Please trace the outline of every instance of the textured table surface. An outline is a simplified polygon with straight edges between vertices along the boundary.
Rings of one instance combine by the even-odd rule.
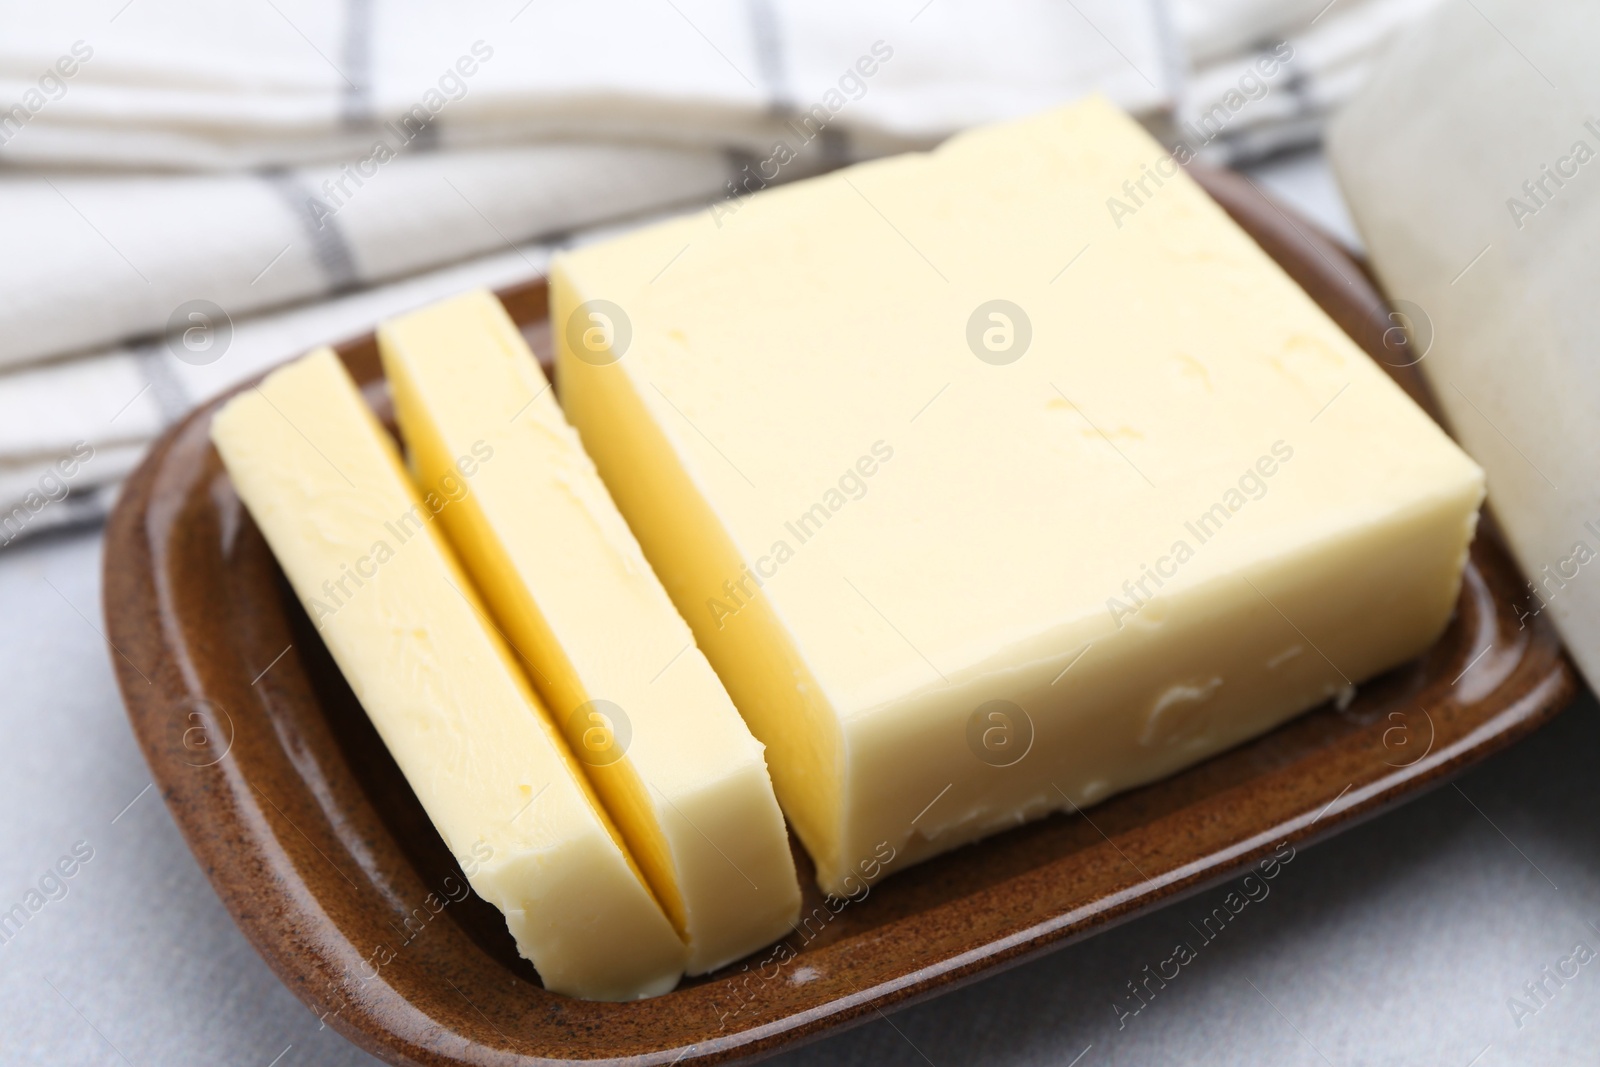
[[[779,1058],[785,1064],[1211,1064],[1594,1064],[1600,1043],[1600,956],[1600,866],[1600,709],[1587,694],[1546,730],[1440,790],[1297,856],[1278,879],[1136,1016],[1119,1025],[1114,1006],[1146,964],[1154,967],[1227,890],[1217,888],[1023,967]],[[304,1009],[275,979],[233,926],[154,791],[123,714],[100,630],[98,533],[78,533],[0,550],[0,840],[0,912],[38,892],[46,903],[0,947],[0,1063],[296,1066],[375,1063]],[[1352,238],[1325,172],[1312,157],[1263,168],[1258,179],[1342,236]],[[71,878],[46,878],[64,856]]]

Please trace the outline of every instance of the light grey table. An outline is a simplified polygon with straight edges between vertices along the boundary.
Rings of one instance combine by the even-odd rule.
[[[1559,984],[1549,977],[1580,943],[1600,952],[1600,710],[1587,694],[1546,730],[1448,786],[1301,855],[1146,1007],[1120,1030],[1113,1005],[1146,964],[1156,965],[1226,891],[1212,890],[1029,965],[789,1054],[782,1064],[1067,1064],[1148,1064],[1594,1064],[1600,1057],[1600,957]],[[375,1062],[316,1021],[274,978],[235,929],[157,798],[125,719],[99,627],[99,534],[87,531],[0,550],[0,858],[0,912],[38,892],[45,905],[0,946],[0,1064],[247,1065],[289,1067]],[[1352,237],[1323,168],[1308,157],[1261,169],[1259,180],[1348,238]],[[45,877],[75,850],[90,857],[67,879]],[[1543,980],[1546,992],[1535,998],[1524,986]]]

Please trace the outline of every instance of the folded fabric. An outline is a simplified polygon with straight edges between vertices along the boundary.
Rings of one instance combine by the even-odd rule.
[[[974,123],[1029,113],[1096,88],[1132,111],[1164,105],[1173,94],[1155,0],[991,0],[983,4],[922,0],[867,5],[841,0],[597,0],[580,5],[511,0],[468,5],[436,5],[398,0],[292,0],[221,6],[202,0],[138,0],[104,22],[87,22],[78,7],[12,2],[3,5],[6,33],[0,45],[0,102],[40,89],[0,152],[0,158],[40,165],[252,168],[360,158],[393,129],[422,128],[440,147],[481,147],[570,138],[702,145],[765,152],[791,118],[805,118],[862,141],[867,153],[933,141]]]
[[[1600,441],[1600,378],[1596,374],[1596,291],[1600,286],[1600,117],[1585,107],[1600,98],[1600,11],[1591,6],[1530,7],[1498,0],[1443,7],[1397,47],[1366,91],[1342,114],[1330,133],[1330,155],[1377,272],[1395,303],[1393,358],[1421,366],[1457,437],[1487,471],[1490,504],[1529,580],[1515,601],[1525,620],[1549,611],[1591,685],[1600,685],[1600,561],[1600,490],[1595,457]],[[1493,658],[1460,681],[1465,687],[1492,676]]]
[[[332,167],[230,175],[138,176],[20,173],[0,178],[0,204],[7,217],[6,257],[0,257],[0,364],[13,364],[189,324],[178,310],[200,299],[233,316],[377,282],[553,233],[665,204],[719,197],[731,171],[724,154],[711,150],[634,145],[551,144],[528,147],[399,156],[366,176]]]
[[[1317,142],[1327,118],[1363,87],[1374,66],[1398,38],[1442,0],[1225,0],[1175,0],[1172,16],[1193,68],[1174,114],[1175,139],[1209,161],[1236,165]]]

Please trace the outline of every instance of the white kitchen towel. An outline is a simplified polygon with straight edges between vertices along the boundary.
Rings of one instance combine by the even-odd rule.
[[[1502,0],[1450,0],[1393,52],[1368,89],[1339,117],[1330,135],[1330,155],[1379,277],[1396,304],[1395,325],[1411,330],[1411,347],[1395,355],[1419,362],[1457,437],[1488,472],[1488,502],[1530,582],[1517,598],[1518,613],[1529,619],[1549,611],[1591,685],[1600,685],[1600,414],[1600,261],[1600,64],[1600,12],[1593,5],[1529,6]],[[1492,654],[1468,679],[1489,683],[1499,662]]]
[[[386,129],[416,115],[441,147],[501,145],[570,138],[711,145],[764,152],[787,118],[821,108],[872,150],[933,142],[964,126],[1041,109],[1095,88],[1132,110],[1152,109],[1172,96],[1155,0],[984,0],[905,0],[868,4],[847,0],[494,0],[466,5],[403,0],[282,0],[220,5],[207,0],[138,0],[87,19],[84,6],[10,1],[0,6],[0,100],[19,99],[42,78],[51,81],[0,158],[42,164],[243,168],[359,158]],[[63,58],[70,78],[49,74]]]
[[[16,102],[0,119],[0,160],[51,167],[249,168],[356,159],[425,125],[433,147],[504,145],[570,138],[695,144],[762,152],[795,116],[818,116],[865,155],[931,143],[964,126],[1034,111],[1094,88],[1136,113],[1175,104],[1190,117],[1210,111],[1236,84],[1256,53],[1288,40],[1296,55],[1288,101],[1250,111],[1248,126],[1286,123],[1297,130],[1352,95],[1377,55],[1436,0],[992,0],[909,0],[869,5],[833,0],[610,0],[575,5],[516,0],[458,8],[390,0],[290,0],[224,7],[199,0],[108,0],[109,18],[85,18],[81,5],[39,5],[0,2],[0,104]]]
[[[0,211],[6,219],[0,267],[0,364],[14,364],[166,330],[195,301],[208,301],[236,319],[256,311],[398,277],[534,238],[661,205],[720,196],[731,171],[725,155],[712,149],[623,144],[558,144],[414,154],[394,158],[365,177],[333,166],[258,173],[140,176],[19,172],[0,176]]]

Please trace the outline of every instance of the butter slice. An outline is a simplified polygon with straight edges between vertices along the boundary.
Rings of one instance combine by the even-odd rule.
[[[668,991],[680,978],[686,951],[499,637],[487,626],[479,599],[448,550],[400,462],[398,454],[331,349],[320,349],[272,374],[218,411],[210,431],[234,484],[357,697],[475,891],[503,912],[520,952],[535,965],[547,989],[587,999],[624,1000]]]
[[[665,909],[689,945],[688,972],[696,975],[738,959],[788,933],[798,914],[799,890],[784,824],[762,752],[652,570],[562,413],[534,356],[496,297],[479,290],[381,325],[378,342],[414,470],[422,485],[461,484],[466,495],[441,513],[442,524],[511,643],[531,664],[535,686],[559,722]],[[486,442],[494,461],[479,464],[473,450]]]
[[[843,893],[880,873],[1056,810],[1070,811],[1206,758],[1425,650],[1450,619],[1483,488],[1481,472],[1129,118],[1097,99],[958,136],[935,151],[867,163],[564,254],[551,275],[562,403],[639,541],[767,753],[779,798],[830,892]]]

